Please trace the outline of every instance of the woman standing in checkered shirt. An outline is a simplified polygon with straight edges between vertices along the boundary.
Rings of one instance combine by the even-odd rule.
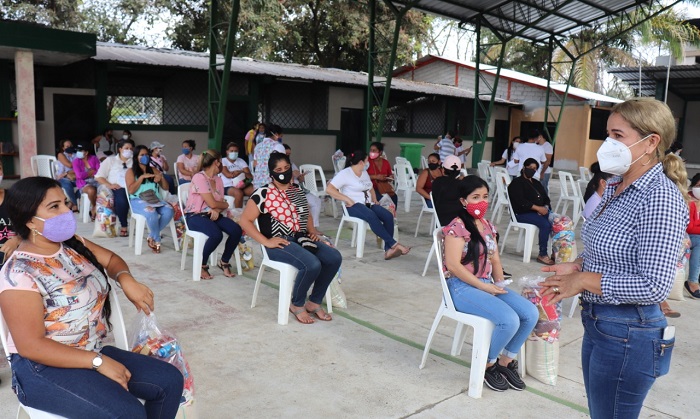
[[[581,293],[584,334],[582,346],[582,367],[591,418],[638,418],[645,397],[656,379],[669,371],[676,330],[668,326],[659,304],[669,296],[676,273],[675,264],[689,218],[686,187],[687,176],[681,159],[673,153],[664,154],[676,137],[673,114],[667,105],[654,99],[638,98],[614,105],[607,123],[608,137],[597,153],[601,170],[616,175],[609,180],[600,204],[582,226],[582,236],[585,248],[578,261],[542,268],[546,272],[556,273],[542,284],[546,287],[545,294],[553,294],[552,304]]]

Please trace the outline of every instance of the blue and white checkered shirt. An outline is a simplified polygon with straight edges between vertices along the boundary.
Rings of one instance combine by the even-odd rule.
[[[610,179],[599,205],[585,222],[581,233],[585,249],[581,256],[583,260],[583,271],[602,273],[601,284],[602,296],[585,291],[582,295],[584,301],[611,305],[626,304],[652,305],[664,301],[670,293],[676,273],[678,254],[689,219],[688,207],[675,184],[663,173],[662,164],[658,163],[614,198],[615,187],[623,180],[618,176]]]

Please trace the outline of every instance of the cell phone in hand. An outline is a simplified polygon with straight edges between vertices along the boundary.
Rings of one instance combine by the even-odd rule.
[[[0,251],[0,266],[4,265],[5,261],[5,256],[6,258],[5,252]]]

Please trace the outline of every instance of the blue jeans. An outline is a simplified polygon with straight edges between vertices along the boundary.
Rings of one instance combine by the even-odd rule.
[[[166,180],[169,186],[168,189],[169,192],[174,195],[177,195],[178,191],[177,190],[177,186],[174,179],[172,175],[167,174],[163,174],[163,176]]]
[[[31,361],[16,354],[11,354],[12,386],[20,402],[27,406],[66,417],[83,418],[174,418],[178,410],[182,394],[184,381],[182,373],[175,367],[161,360],[107,346],[102,349],[102,354],[123,364],[132,373],[127,392],[118,383],[96,371],[89,369],[63,368],[50,367]],[[146,401],[145,406],[140,403],[139,398]]]
[[[221,261],[228,264],[235,249],[240,242],[242,234],[242,230],[240,226],[232,220],[220,214],[216,221],[212,221],[208,215],[196,214],[191,214],[187,216],[187,225],[191,230],[203,233],[208,236],[204,246],[203,255],[203,263],[206,264],[210,256],[216,249],[223,239],[223,232],[228,235],[223,253],[221,257]]]
[[[112,191],[114,200],[114,212],[117,216],[119,220],[121,228],[128,228],[128,220],[129,204],[127,200],[126,192],[126,188],[120,188]]]
[[[427,207],[432,209],[433,208],[433,204],[431,200],[427,198],[424,198],[424,199],[426,203]]]
[[[590,414],[593,419],[604,418],[638,418],[644,399],[657,377],[664,375],[669,371],[674,339],[662,340],[663,329],[668,325],[659,305],[604,305],[584,302],[581,316],[584,329],[582,348],[582,364],[584,383],[588,399]]]
[[[64,190],[66,195],[73,205],[77,207],[77,199],[75,193],[76,184],[69,179],[64,177],[58,180],[61,185],[62,189]]]
[[[542,177],[540,181],[544,188],[547,194],[549,195],[549,192],[548,185],[551,178],[551,173],[545,173]]]
[[[342,262],[342,256],[337,250],[321,242],[315,242],[319,248],[315,255],[294,242],[294,238],[286,237],[290,244],[282,248],[270,248],[266,249],[270,259],[276,261],[292,265],[299,271],[295,280],[292,293],[292,305],[299,307],[304,306],[309,288],[314,284],[309,300],[317,304],[321,304],[328,287],[338,271]]]
[[[548,256],[548,250],[547,246],[552,227],[550,222],[548,216],[543,216],[533,211],[521,214],[516,214],[516,218],[518,222],[535,225],[539,230],[539,256]]]
[[[137,214],[142,215],[146,218],[146,222],[148,226],[149,232],[148,237],[153,239],[157,242],[161,242],[161,236],[160,232],[168,226],[174,215],[174,209],[169,203],[163,202],[165,205],[158,207],[150,207],[147,202],[137,198],[131,198],[131,204],[132,210]]]
[[[188,180],[181,178],[178,179],[179,185],[188,184],[186,183],[191,183],[191,180]]]
[[[347,208],[348,214],[353,217],[359,218],[369,223],[371,230],[385,242],[384,250],[386,251],[392,248],[396,242],[393,237],[394,229],[394,216],[387,210],[379,205],[372,205],[371,209],[361,203],[357,203],[352,206]]]
[[[691,241],[691,253],[689,261],[689,272],[688,281],[691,282],[698,283],[700,274],[700,235],[689,234]]]
[[[478,289],[456,277],[447,278],[447,284],[456,309],[460,312],[486,318],[495,324],[489,349],[488,358],[489,363],[495,362],[499,354],[514,359],[536,325],[539,315],[536,306],[520,295],[506,288],[507,294],[493,295]],[[490,283],[490,279],[480,279],[486,283]]]

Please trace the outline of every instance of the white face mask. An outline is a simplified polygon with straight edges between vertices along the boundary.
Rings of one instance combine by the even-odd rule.
[[[121,151],[121,156],[126,159],[129,159],[133,157],[133,150],[129,149],[125,149]]]
[[[76,154],[76,158],[81,159],[85,158],[84,157],[84,152],[82,151],[77,151]]]
[[[369,168],[369,162],[365,162],[364,165],[364,169],[362,170],[367,171]]]
[[[229,152],[228,155],[228,159],[234,161],[232,160],[237,160],[238,156],[238,152]]]
[[[601,171],[616,175],[622,175],[626,173],[632,164],[641,159],[644,155],[633,161],[630,148],[649,138],[653,134],[650,134],[628,147],[623,143],[608,136],[598,151],[597,156]]]
[[[3,176],[4,175],[0,174],[0,182],[2,182],[3,178]]]
[[[516,150],[519,145],[519,143],[514,143],[512,144],[513,150]]]
[[[697,199],[700,199],[700,187],[694,187],[692,188],[692,192],[693,196]]]
[[[125,140],[129,139],[129,135],[125,134],[123,136],[122,134],[122,139]]]

